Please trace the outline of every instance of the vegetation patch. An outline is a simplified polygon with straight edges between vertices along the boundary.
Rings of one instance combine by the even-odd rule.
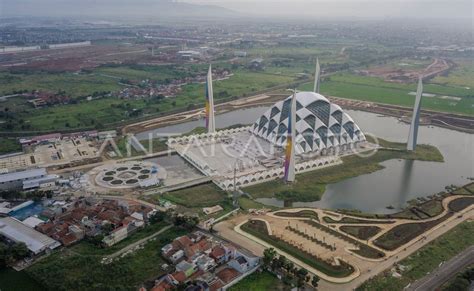
[[[101,249],[96,246],[86,242],[60,252],[56,252],[49,256],[39,261],[27,269],[27,272],[35,279],[49,290],[98,290],[102,289],[129,290],[137,290],[144,281],[164,274],[167,270],[162,270],[161,265],[166,262],[162,259],[159,249],[176,237],[188,233],[184,229],[172,228],[161,234],[156,241],[146,243],[143,248],[137,250],[123,258],[106,265],[101,263],[103,256],[126,246],[120,242],[118,248],[108,249]]]
[[[228,197],[226,192],[220,189],[215,185],[210,183],[200,185],[167,193],[163,194],[157,198],[161,197],[176,204],[182,205],[189,208],[198,207],[204,207],[213,206],[220,203],[226,201]]]
[[[265,222],[258,220],[250,220],[241,226],[242,230],[258,238],[283,251],[314,268],[324,273],[329,276],[341,278],[348,276],[354,272],[354,268],[342,260],[340,265],[336,266],[317,257],[276,237],[269,235]]]
[[[342,231],[359,239],[363,240],[367,240],[370,238],[374,236],[381,231],[381,228],[376,226],[341,226],[340,229]]]
[[[421,278],[438,267],[441,262],[447,261],[451,258],[464,250],[471,245],[474,240],[474,222],[463,222],[446,233],[423,247],[405,259],[398,263],[398,265],[404,266],[403,270],[397,271],[402,275],[399,279],[393,276],[389,269],[362,284],[357,290],[361,291],[378,290],[403,290],[405,286]]]
[[[430,229],[435,226],[441,223],[453,215],[452,211],[448,213],[439,219],[427,222],[409,223],[403,224],[396,226],[384,234],[374,241],[374,244],[381,248],[388,250],[394,250],[402,246]]]
[[[311,218],[316,220],[319,221],[319,219],[318,215],[315,211],[309,210],[300,210],[302,211],[295,212],[279,211],[274,213],[275,216],[284,217],[290,217],[307,218]]]
[[[474,183],[470,183],[470,184],[465,186],[464,188],[468,190],[470,192],[474,194]]]
[[[324,216],[323,219],[324,222],[334,224],[390,224],[396,222],[392,220],[381,220],[377,221],[360,219],[349,217],[343,217],[342,219],[338,220],[333,219],[333,218],[328,216]]]
[[[457,212],[461,211],[470,206],[473,204],[474,204],[474,197],[463,197],[454,200],[449,203],[448,206],[449,209],[455,212]]]
[[[374,172],[384,168],[379,164],[385,161],[393,159],[403,159],[442,162],[443,156],[436,147],[428,145],[418,145],[416,151],[412,152],[406,151],[406,144],[391,142],[379,139],[381,145],[391,149],[381,149],[374,155],[366,158],[353,155],[342,158],[344,164],[329,167],[324,169],[316,170],[303,173],[297,175],[295,183],[287,184],[280,179],[246,187],[243,190],[249,193],[255,198],[270,198],[275,197],[282,200],[296,202],[310,202],[319,200],[325,191],[327,184],[335,183],[353,177]]]
[[[248,276],[227,290],[234,291],[265,291],[284,290],[288,288],[274,275],[267,271],[259,272],[257,271]]]

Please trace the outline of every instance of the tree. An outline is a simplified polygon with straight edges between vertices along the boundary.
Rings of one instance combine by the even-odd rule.
[[[318,286],[318,285],[320,278],[318,276],[314,275],[313,276],[311,281],[311,285],[315,288],[319,287]]]
[[[278,265],[277,263],[278,268],[284,268],[288,263],[288,261],[286,257],[282,255],[280,255],[278,259]]]
[[[297,280],[297,287],[299,288],[303,286],[307,280],[308,272],[306,269],[302,268],[296,272]]]
[[[263,262],[264,266],[269,267],[271,263],[275,257],[276,255],[276,251],[272,248],[268,248],[264,250]]]
[[[152,224],[163,221],[164,220],[166,215],[165,212],[159,211],[156,212],[156,213],[149,218],[149,222]]]

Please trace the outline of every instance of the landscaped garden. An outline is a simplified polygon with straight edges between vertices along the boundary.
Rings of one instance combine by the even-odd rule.
[[[340,229],[342,231],[359,239],[363,240],[367,240],[374,236],[381,231],[381,228],[380,228],[376,226],[341,226]]]
[[[268,231],[265,222],[258,220],[250,220],[242,225],[241,229],[246,232],[268,243],[284,252],[285,252],[306,264],[330,276],[339,278],[348,276],[354,272],[354,268],[343,261],[340,261],[340,265],[333,265],[320,258],[316,257],[297,247],[279,238],[268,234]]]

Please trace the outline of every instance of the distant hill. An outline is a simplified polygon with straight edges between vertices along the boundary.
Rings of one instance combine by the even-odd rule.
[[[31,16],[43,16],[66,17],[71,16],[94,17],[123,17],[127,18],[134,17],[159,17],[168,19],[185,17],[200,18],[217,18],[237,16],[238,14],[234,11],[213,5],[201,5],[182,2],[175,2],[168,0],[65,0],[1,0],[0,5],[1,17],[33,15]]]

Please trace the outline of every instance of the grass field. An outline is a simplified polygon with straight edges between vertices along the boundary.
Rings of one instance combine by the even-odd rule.
[[[433,83],[442,84],[456,85],[462,87],[467,87],[474,88],[474,61],[469,59],[465,59],[457,62],[457,66],[449,72],[448,76],[438,76],[432,80]]]
[[[91,95],[95,92],[110,91],[116,91],[124,87],[118,84],[117,80],[99,75],[89,74],[61,73],[51,73],[37,72],[33,74],[13,74],[6,72],[0,72],[0,95],[5,95],[10,94],[14,91],[20,91],[25,90],[30,91],[37,90],[54,93],[60,91],[64,91],[72,97],[86,96]]]
[[[402,84],[387,82],[383,81],[381,78],[360,76],[348,73],[341,73],[330,77],[321,83],[321,94],[329,96],[334,96],[351,99],[375,102],[401,106],[412,107],[414,103],[414,96],[407,94],[416,90],[416,84]],[[467,115],[474,115],[474,88],[457,85],[457,83],[430,83],[424,85],[424,93],[431,93],[440,96],[451,96],[462,97],[461,101],[456,101],[448,99],[443,99],[435,97],[424,97],[422,103],[422,108],[438,111],[457,113]],[[313,85],[309,83],[298,88],[301,90],[311,90]]]
[[[290,290],[291,288],[285,285],[274,275],[267,271],[261,272],[257,271],[252,274],[248,276],[228,290],[233,291],[264,291],[285,290]]]
[[[149,116],[150,117],[173,111],[203,107],[205,92],[203,84],[190,84],[183,87],[183,91],[175,98],[138,100],[123,100],[112,96],[90,101],[80,100],[75,104],[61,105],[40,109],[35,109],[30,106],[25,98],[21,97],[10,98],[5,102],[0,102],[0,111],[7,111],[11,113],[10,130],[56,130],[76,128],[102,128],[108,124]],[[74,94],[78,96],[89,95],[96,91],[109,90],[115,91],[121,86],[117,85],[118,80],[109,77],[99,76],[65,74],[61,77],[52,74],[38,75],[13,76],[15,81],[9,81],[3,92],[10,92],[9,85],[18,84],[15,88],[19,90],[28,84],[28,90],[32,90],[40,84],[45,88],[55,92],[60,88],[68,94]],[[276,76],[271,74],[251,72],[244,70],[237,70],[232,78],[214,83],[214,95],[216,100],[227,98],[234,98],[251,95],[265,89],[284,84],[291,83],[295,78],[287,76]],[[130,72],[138,74],[136,69],[117,67],[107,67],[100,70],[113,71],[118,77],[123,72],[124,76],[134,75]],[[113,87],[102,87],[103,83],[108,85],[115,84]],[[7,128],[6,123],[0,127]],[[170,73],[163,73],[164,77]],[[2,79],[0,74],[0,85]],[[170,70],[165,68],[165,72]],[[20,81],[15,79],[20,77]]]
[[[5,291],[33,290],[38,291],[42,291],[47,289],[44,288],[24,271],[18,272],[10,268],[0,269],[0,290]]]
[[[163,198],[172,202],[178,204],[191,208],[196,207],[202,207],[213,206],[217,204],[221,203],[228,199],[226,192],[220,189],[214,184],[210,183],[211,184],[205,184],[189,188],[179,190],[163,194]]]
[[[154,203],[158,203],[159,199],[163,199],[169,201],[178,206],[177,210],[183,213],[197,214],[204,218],[218,217],[234,209],[231,198],[229,198],[227,192],[220,189],[213,183],[209,183],[162,194],[156,194],[146,198]],[[224,210],[210,215],[205,215],[201,208],[206,207],[211,207],[219,204]]]
[[[100,263],[101,258],[106,253],[101,253],[100,249],[92,254],[77,248],[67,249],[61,252],[57,252],[45,258],[27,269],[28,274],[37,280],[50,290],[89,290],[93,289],[98,290],[137,290],[140,284],[147,280],[154,278],[165,272],[160,267],[164,262],[160,255],[160,248],[176,237],[184,234],[187,232],[178,228],[173,228],[160,235],[156,241],[147,243],[144,247],[125,257],[119,260],[106,265]]]
[[[22,150],[22,148],[18,141],[16,139],[12,139],[8,138],[0,137],[0,155],[13,152],[21,152]]]
[[[348,178],[355,177],[360,175],[374,172],[383,168],[380,164],[381,162],[392,159],[408,159],[428,161],[443,161],[443,157],[437,148],[427,145],[419,145],[414,153],[401,150],[405,145],[401,143],[392,143],[384,140],[380,140],[381,144],[388,147],[400,149],[400,151],[386,150],[379,150],[374,156],[367,158],[363,158],[356,156],[343,157],[343,164],[329,167],[324,169],[298,174],[296,177],[296,182],[290,185],[285,183],[280,179],[244,188],[243,190],[251,194],[255,198],[270,198],[274,197],[284,199],[295,202],[305,202],[316,201],[320,199],[325,190],[326,184],[335,183]]]
[[[425,246],[407,258],[401,261],[400,264],[407,267],[406,271],[401,272],[402,278],[395,278],[387,271],[366,282],[356,290],[401,290],[410,283],[416,281],[435,269],[442,262],[448,260],[471,245],[474,240],[474,222],[464,222],[454,228],[434,241]]]

